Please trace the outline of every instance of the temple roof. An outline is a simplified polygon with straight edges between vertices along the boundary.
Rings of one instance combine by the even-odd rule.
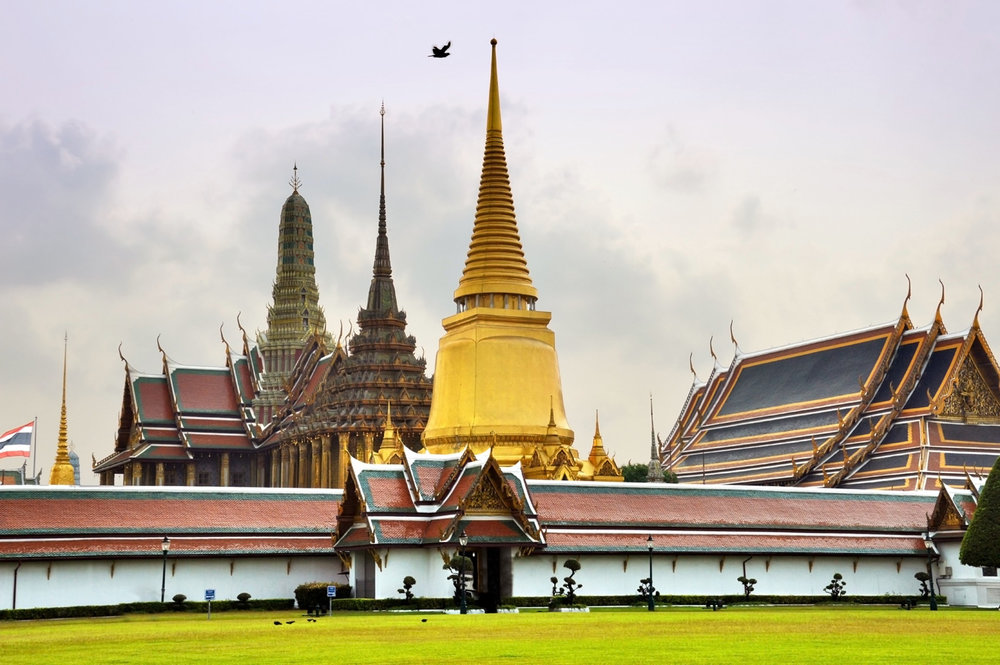
[[[685,482],[827,486],[892,489],[937,489],[941,477],[957,485],[964,482],[963,468],[989,468],[1000,452],[1000,372],[978,325],[951,335],[944,328],[939,309],[931,326],[913,329],[905,306],[896,322],[758,353],[737,353],[728,369],[716,368],[706,382],[695,381],[667,440],[660,447],[661,461]]]
[[[933,492],[866,492],[822,489],[704,486],[676,484],[527,481],[527,487],[538,507],[538,515],[546,536],[546,552],[623,551],[646,551],[648,535],[653,535],[657,551],[765,553],[797,553],[801,552],[912,555],[926,551],[919,533],[926,526],[926,516],[933,508],[937,494]]]
[[[163,353],[163,374],[151,374],[138,371],[125,361],[126,377],[117,439],[114,453],[93,465],[94,472],[118,470],[130,460],[166,461],[174,462],[193,460],[192,451],[243,452],[253,450],[256,426],[250,391],[254,386],[247,357],[232,354],[227,344],[227,365],[220,367],[191,366],[178,363]]]
[[[458,534],[466,533],[472,545],[513,545],[534,548],[543,542],[534,507],[525,488],[525,481],[518,467],[501,468],[491,456],[483,455],[479,460],[467,450],[456,455],[434,455],[414,453],[406,450],[403,464],[366,464],[353,459],[342,510],[338,520],[336,550],[345,550],[396,545],[413,546],[449,544],[457,546]]]

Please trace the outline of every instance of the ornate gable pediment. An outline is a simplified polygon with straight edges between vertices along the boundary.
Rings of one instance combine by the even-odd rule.
[[[491,457],[486,462],[478,478],[462,502],[465,512],[483,514],[501,514],[505,515],[521,511],[523,507],[520,500],[509,486],[495,459]]]
[[[939,414],[944,417],[962,418],[964,420],[1000,420],[1000,399],[995,388],[991,387],[970,355],[966,355],[951,383],[950,391],[944,399]]]
[[[942,530],[963,529],[967,526],[966,521],[954,504],[946,488],[942,488],[937,499],[933,512],[928,519],[929,528],[936,531]]]

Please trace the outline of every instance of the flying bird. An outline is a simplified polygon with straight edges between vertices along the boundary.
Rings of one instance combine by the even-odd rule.
[[[450,41],[442,47],[432,46],[432,53],[428,57],[440,58],[444,58],[449,56],[448,50],[451,45]]]

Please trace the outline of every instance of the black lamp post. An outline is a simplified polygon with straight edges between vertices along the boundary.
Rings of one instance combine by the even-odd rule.
[[[929,530],[925,534],[924,542],[927,552],[927,566],[929,578],[930,590],[930,611],[938,611],[933,573],[933,554],[935,547],[932,539]]]
[[[650,534],[647,539],[647,547],[649,554],[649,569],[648,592],[648,611],[655,611],[654,605],[653,588],[653,568],[652,564],[653,546],[653,539]]]
[[[165,580],[167,556],[170,546],[170,541],[168,537],[164,536],[161,544],[163,557],[162,562],[161,594],[161,603],[164,602],[165,594]]]
[[[459,536],[460,552],[459,580],[460,598],[460,614],[467,614],[466,595],[466,585],[465,568],[466,564],[465,549],[468,543],[468,537],[464,529]]]

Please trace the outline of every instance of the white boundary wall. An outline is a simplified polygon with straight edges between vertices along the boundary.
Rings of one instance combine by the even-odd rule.
[[[86,605],[103,605],[130,602],[156,602],[160,600],[163,559],[107,559],[23,561],[17,571],[16,609]],[[215,589],[215,600],[235,600],[238,593],[247,592],[255,599],[294,598],[295,587],[303,583],[319,581],[345,581],[340,560],[332,556],[306,556],[207,558],[167,557],[165,602],[180,592],[192,601],[203,601],[206,589]],[[4,560],[0,565],[0,609],[11,609],[14,598],[14,562]]]

